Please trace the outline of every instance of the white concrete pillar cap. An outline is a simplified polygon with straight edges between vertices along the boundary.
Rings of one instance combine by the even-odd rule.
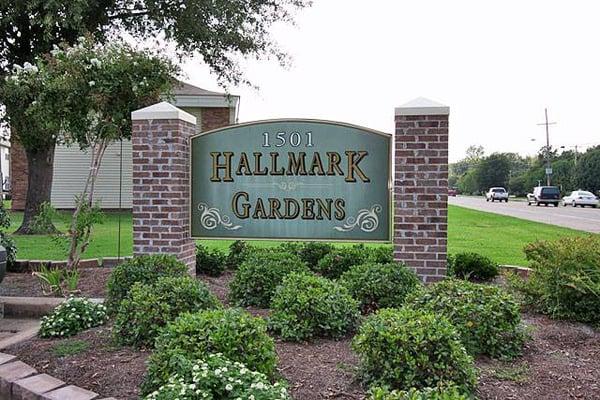
[[[164,101],[135,111],[131,113],[132,120],[159,120],[163,119],[182,120],[189,123],[194,124],[197,122],[196,117],[182,110],[167,102]]]
[[[400,106],[395,108],[395,116],[406,116],[429,115],[449,115],[450,110],[448,106],[442,104],[428,99],[427,98],[419,97],[404,104]]]

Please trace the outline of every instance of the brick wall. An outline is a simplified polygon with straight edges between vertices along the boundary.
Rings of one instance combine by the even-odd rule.
[[[24,210],[26,200],[28,184],[28,164],[25,151],[22,145],[16,141],[12,141],[10,151],[10,178],[12,202],[11,207],[12,211],[20,211]]]
[[[200,123],[202,132],[219,128],[230,125],[230,113],[233,112],[230,108],[201,108],[201,114]]]
[[[395,127],[394,230],[394,258],[402,262],[415,271],[424,282],[433,282],[443,279],[446,275],[447,243],[447,205],[448,171],[448,113],[440,115],[410,115],[416,112],[406,112],[401,108],[396,110]]]
[[[132,129],[133,173],[133,251],[135,255],[161,253],[174,254],[190,267],[190,273],[195,269],[195,244],[190,238],[189,215],[190,200],[189,171],[189,136],[195,133],[196,125],[179,119],[158,119],[134,120]]]

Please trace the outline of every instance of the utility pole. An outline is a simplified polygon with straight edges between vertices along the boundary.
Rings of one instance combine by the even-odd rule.
[[[549,125],[553,125],[557,122],[548,122],[548,112],[546,107],[545,109],[545,122],[537,125],[545,125],[546,133],[546,171],[547,185],[550,186],[551,184],[551,178],[552,172],[550,156],[550,150],[549,129]]]

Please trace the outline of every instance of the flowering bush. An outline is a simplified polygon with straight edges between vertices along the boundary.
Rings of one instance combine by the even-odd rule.
[[[168,382],[169,378],[174,374],[186,369],[185,365],[190,360],[203,359],[212,353],[222,353],[226,358],[243,363],[249,368],[265,374],[270,377],[275,373],[277,358],[273,339],[267,335],[266,323],[263,319],[254,317],[244,310],[238,309],[222,309],[218,310],[210,310],[194,313],[185,313],[164,328],[155,343],[155,351],[150,357],[148,363],[148,371],[142,386],[142,394],[149,394]]]
[[[282,284],[277,289],[271,305],[273,312],[270,321],[270,327],[281,335],[284,340],[302,340],[317,337],[340,337],[353,329],[359,316],[358,302],[352,298],[346,288],[325,278],[306,273],[291,273],[284,279]]]
[[[40,336],[45,337],[64,337],[74,335],[82,331],[105,323],[108,319],[105,306],[101,304],[97,304],[85,298],[77,298],[71,297],[56,307],[51,314],[42,318],[40,330]]]
[[[184,312],[192,312],[221,307],[218,299],[211,293],[206,285],[188,276],[182,277],[160,277],[156,283],[151,285],[136,283],[132,288],[128,297],[122,301],[116,315],[113,333],[117,342],[124,345],[145,346],[152,346],[155,338],[162,327]]]
[[[244,364],[231,361],[219,354],[211,354],[203,359],[183,363],[182,367],[188,367],[179,373],[172,376],[167,383],[145,398],[149,400],[167,400],[178,399],[183,400],[218,399],[281,400],[291,399],[285,387],[279,382],[271,384],[265,374],[249,370]]]
[[[406,302],[415,308],[428,311],[446,317],[456,328],[460,334],[462,342],[469,353],[473,355],[485,354],[492,357],[511,358],[520,354],[526,337],[521,321],[520,307],[513,297],[508,293],[500,288],[487,285],[478,284],[456,279],[447,279],[441,282],[436,283],[411,296]]]
[[[384,386],[394,389],[435,387],[441,385],[455,385],[462,391],[470,393],[476,382],[476,374],[473,359],[466,351],[454,326],[444,317],[407,307],[399,309],[382,309],[368,317],[353,340],[352,345],[360,360],[359,366],[364,380],[371,384]]]
[[[304,263],[294,254],[280,251],[278,252],[255,252],[249,255],[236,272],[234,278],[230,284],[230,298],[236,304],[242,306],[249,306],[268,307],[277,287],[290,272],[310,272]]]

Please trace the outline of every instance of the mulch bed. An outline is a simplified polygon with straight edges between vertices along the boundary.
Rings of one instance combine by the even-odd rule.
[[[582,324],[554,321],[544,316],[529,313],[524,315],[524,320],[531,328],[532,339],[526,346],[522,357],[509,362],[481,358],[476,361],[481,373],[477,392],[478,399],[600,399],[600,332]],[[61,340],[34,339],[5,350],[38,369],[65,381],[94,391],[104,396],[113,396],[120,399],[137,399],[139,385],[143,379],[148,352],[113,346],[110,337],[110,327],[92,329],[73,338],[91,343],[88,349],[78,354],[59,358],[53,355],[52,347]],[[351,337],[340,340],[319,340],[309,343],[288,343],[276,340],[276,348],[279,358],[279,371],[288,382],[294,399],[299,400],[334,399],[351,400],[364,398],[364,392],[356,378],[357,360],[350,347]],[[232,273],[227,273],[218,278],[201,277],[222,301],[227,302],[227,284],[232,278]],[[254,315],[265,315],[269,310],[249,309]]]
[[[41,297],[45,296],[38,278],[26,271],[21,273],[8,273],[0,285],[0,296],[37,297]],[[97,267],[93,268],[80,268],[79,290],[80,292],[76,295],[88,297],[105,297],[106,293],[106,282],[112,270],[111,268],[102,268]]]

